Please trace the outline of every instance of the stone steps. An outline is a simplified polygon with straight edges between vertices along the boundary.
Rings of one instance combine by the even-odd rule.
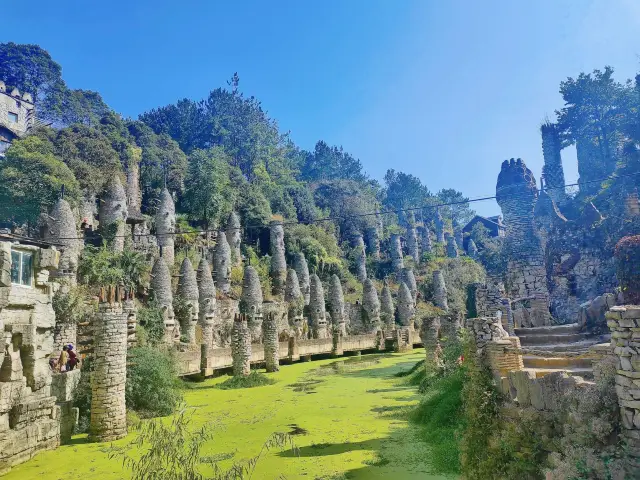
[[[587,352],[592,346],[598,344],[600,341],[599,337],[595,339],[577,342],[546,344],[522,345],[522,348],[532,350],[552,353],[553,352],[561,352],[574,353],[578,354]],[[525,350],[524,354],[526,354]]]
[[[535,372],[536,378],[540,378],[549,374],[557,372],[564,372],[571,376],[578,376],[586,380],[590,380],[593,379],[593,370],[590,368],[527,368],[524,370],[527,370]]]
[[[592,358],[568,357],[543,357],[531,355],[523,355],[524,368],[545,369],[555,369],[582,368],[591,369],[592,365]]]
[[[526,328],[516,328],[515,332],[517,336],[536,335],[548,334],[555,335],[566,333],[579,333],[582,327],[577,323],[573,323],[571,324],[560,325],[552,326],[534,327]]]
[[[547,333],[541,334],[531,334],[527,332],[520,335],[520,341],[522,346],[550,344],[556,344],[577,343],[585,341],[589,338],[589,334],[585,333],[567,333],[551,334]]]

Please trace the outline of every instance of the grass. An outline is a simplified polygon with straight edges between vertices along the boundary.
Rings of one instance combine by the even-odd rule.
[[[433,461],[434,447],[426,442],[423,426],[409,421],[406,412],[417,406],[421,397],[416,388],[395,377],[398,372],[408,370],[425,357],[422,349],[411,353],[376,356],[366,355],[344,359],[329,359],[282,366],[279,372],[264,375],[277,383],[258,387],[227,390],[219,388],[229,377],[216,378],[193,384],[184,393],[185,401],[193,410],[193,429],[212,421],[216,424],[214,437],[203,450],[204,455],[223,460],[221,466],[255,456],[272,433],[280,432],[292,434],[301,454],[295,455],[289,451],[271,450],[260,461],[253,478],[263,480],[278,478],[316,480],[325,479],[374,480],[391,478],[399,480],[455,478],[438,472]],[[102,480],[117,480],[130,478],[119,461],[108,459],[109,444],[87,443],[85,435],[74,436],[73,444],[39,454],[28,462],[13,468],[2,480],[81,478],[98,478]],[[131,433],[127,438],[114,443],[124,446],[134,437]]]
[[[239,389],[246,388],[251,388],[269,385],[276,383],[274,379],[253,369],[248,376],[241,376],[231,377],[227,380],[217,385],[216,387],[223,390]]]

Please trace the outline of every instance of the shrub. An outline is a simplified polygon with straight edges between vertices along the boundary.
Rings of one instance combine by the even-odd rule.
[[[155,300],[151,300],[147,305],[143,306],[138,309],[137,317],[139,325],[143,328],[148,342],[152,345],[160,343],[164,337],[164,317],[162,309]]]
[[[180,386],[180,381],[177,377],[174,359],[167,353],[156,348],[146,347],[133,348],[129,353],[129,364],[127,369],[126,398],[127,407],[138,412],[141,417],[165,416],[174,412],[182,398]]]
[[[78,424],[75,431],[79,433],[84,433],[88,432],[90,423],[90,411],[92,394],[91,389],[90,380],[92,369],[92,357],[88,357],[82,362],[81,367],[82,373],[80,379],[73,396],[73,406],[79,409],[79,413]]]
[[[246,388],[250,388],[274,384],[275,380],[265,375],[254,370],[248,376],[234,376],[222,383],[217,385],[217,388],[224,390]]]

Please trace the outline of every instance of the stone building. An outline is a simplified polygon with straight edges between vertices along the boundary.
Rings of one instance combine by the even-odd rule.
[[[401,243],[400,234],[392,234],[390,238],[390,256],[392,261],[392,265],[394,272],[399,273],[404,267],[404,261]]]
[[[287,276],[284,301],[288,304],[288,323],[294,337],[298,339],[303,339],[306,335],[306,326],[304,320],[304,298],[300,288],[296,271],[292,269],[288,269]]]
[[[397,308],[398,312],[398,320],[401,326],[413,328],[415,313],[415,305],[408,286],[403,282],[401,282],[398,291],[398,304]]]
[[[230,282],[232,260],[231,257],[231,250],[224,231],[219,231],[217,237],[217,242],[214,253],[214,271],[215,285],[218,291],[228,295],[231,290],[231,280]]]
[[[125,241],[126,223],[128,216],[128,210],[126,193],[123,187],[119,177],[115,176],[109,182],[100,201],[99,215],[100,221],[100,229],[102,237],[107,240],[111,248],[118,253],[124,250]]]
[[[171,275],[168,267],[163,257],[158,257],[155,262],[151,274],[151,280],[150,284],[153,295],[156,302],[161,309],[163,314],[165,333],[165,341],[171,344],[176,336],[175,316],[173,306],[173,296],[171,282]]]
[[[366,260],[365,245],[363,237],[360,233],[355,235],[354,242],[354,253],[356,257],[356,276],[360,282],[364,282],[366,280],[367,276]]]
[[[209,264],[204,255],[199,262],[197,273],[197,278],[199,297],[199,321],[202,331],[202,343],[208,347],[212,347],[214,338],[214,325],[216,318],[216,291]]]
[[[169,268],[173,267],[175,254],[174,249],[176,225],[175,206],[172,195],[167,188],[164,188],[161,194],[158,209],[155,217],[156,229],[156,233],[158,244],[161,250],[161,255]]]
[[[385,281],[382,289],[381,296],[381,321],[384,327],[388,329],[392,329],[395,328],[395,306],[394,306],[390,288],[387,282]]]
[[[331,278],[329,284],[328,297],[326,305],[331,317],[333,330],[335,332],[339,332],[342,336],[346,336],[346,325],[345,306],[343,292],[341,282],[338,276],[334,274]]]
[[[529,305],[526,309],[523,326],[541,326],[550,324],[549,298],[543,248],[538,232],[534,225],[534,210],[538,194],[533,175],[521,159],[503,161],[496,188],[496,199],[502,211],[507,230],[507,236],[505,242],[505,251],[508,259],[506,288],[510,299],[526,299]]]
[[[244,270],[243,285],[239,308],[241,313],[247,317],[247,322],[251,337],[252,342],[260,343],[262,340],[262,330],[263,316],[262,312],[263,304],[263,298],[262,289],[257,271],[251,266],[246,266]]]
[[[231,212],[227,221],[225,231],[226,239],[230,247],[232,265],[237,266],[242,265],[241,248],[240,250],[241,242],[241,235],[242,235],[239,217],[236,212]]]
[[[287,268],[285,256],[284,231],[282,222],[278,221],[272,221],[270,225],[270,250],[271,256],[270,273],[272,284],[272,293],[275,295],[282,295],[284,291],[287,272]]]
[[[375,286],[374,282],[370,279],[368,279],[364,282],[363,289],[363,299],[362,308],[363,324],[369,333],[374,333],[381,329],[381,306]]]
[[[9,88],[4,82],[0,80],[0,157],[2,157],[12,141],[27,134],[35,124],[35,107],[31,94],[19,92],[17,88]]]
[[[185,337],[186,342],[192,344],[196,342],[196,327],[199,317],[199,305],[200,299],[196,274],[189,258],[185,258],[182,263],[180,271],[180,276],[177,288],[177,295],[186,305],[186,311],[181,312],[179,320],[181,336]]]
[[[329,336],[326,314],[325,305],[324,291],[322,283],[319,277],[314,273],[310,278],[310,299],[308,307],[308,316],[310,320],[310,327],[313,338],[320,339],[328,338]]]
[[[309,305],[310,299],[310,278],[308,266],[307,262],[302,252],[297,252],[294,257],[294,268],[296,272],[299,283],[300,288],[304,297],[305,305]]]

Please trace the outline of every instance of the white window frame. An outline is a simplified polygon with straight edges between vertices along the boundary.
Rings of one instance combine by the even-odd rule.
[[[12,112],[8,112],[8,117],[9,123],[19,123],[19,114],[17,113]],[[15,117],[15,120],[12,119]]]
[[[19,283],[15,283],[12,277],[11,281],[13,286],[25,288],[33,288],[33,284],[34,268],[33,270],[35,256],[34,252],[25,250],[15,249],[11,249],[11,253],[19,253],[20,257],[18,276]],[[23,263],[24,255],[28,255],[30,257],[31,267],[31,273],[29,279],[29,283],[27,284],[22,283]],[[12,256],[12,264],[13,262],[13,254]]]

